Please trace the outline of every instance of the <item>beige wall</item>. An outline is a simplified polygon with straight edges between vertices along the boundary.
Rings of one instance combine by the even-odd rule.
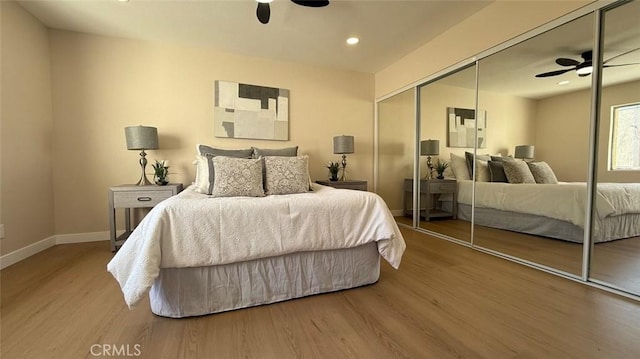
[[[584,90],[552,97],[538,101],[538,114],[536,130],[536,159],[543,160],[549,163],[560,181],[586,181],[588,172],[588,151],[590,104],[591,90]],[[612,182],[640,182],[640,174],[636,171],[608,171],[607,164],[610,129],[610,116],[611,106],[640,101],[640,81],[627,83],[604,88],[601,104],[601,123],[599,136],[598,175],[599,181]]]
[[[355,153],[349,156],[349,174],[351,178],[373,181],[373,74],[341,71],[235,55],[205,49],[176,47],[129,40],[51,30],[51,46],[54,120],[55,186],[56,234],[104,231],[108,229],[107,204],[107,187],[136,181],[139,177],[138,152],[125,150],[124,127],[139,124],[158,127],[161,149],[148,152],[148,160],[165,159],[170,160],[170,181],[191,184],[196,170],[192,164],[197,142],[227,148],[300,146],[300,152],[310,156],[310,173],[313,180],[327,178],[326,162],[340,158],[332,153],[332,136],[346,134],[355,135]],[[290,140],[285,142],[215,138],[213,132],[213,95],[214,80],[223,80],[290,89]]]
[[[489,5],[439,36],[383,70],[375,73],[375,96],[378,98],[417,81],[517,36],[592,2],[575,0],[557,1],[499,0]]]
[[[414,91],[411,89],[379,103],[378,108],[378,126],[379,130],[378,151],[379,157],[377,193],[384,199],[388,207],[393,211],[400,211],[403,207],[403,187],[405,178],[413,178],[415,131],[415,106]]]
[[[37,20],[15,3],[2,1],[1,6],[1,146],[1,161],[2,173],[0,190],[1,202],[1,212],[0,223],[5,224],[5,238],[0,241],[0,253],[5,254],[26,246],[54,235],[53,187],[52,124],[50,76],[49,61],[49,47],[47,29]]]

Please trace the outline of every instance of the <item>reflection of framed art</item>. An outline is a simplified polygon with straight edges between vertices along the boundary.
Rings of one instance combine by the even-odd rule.
[[[289,139],[289,90],[230,82],[215,80],[214,120],[214,137],[272,140],[281,140],[285,141]]]
[[[477,123],[478,148],[486,148],[486,111],[479,109],[479,115],[476,121],[475,110],[459,108],[447,107],[447,147],[455,147],[474,148],[475,128]]]

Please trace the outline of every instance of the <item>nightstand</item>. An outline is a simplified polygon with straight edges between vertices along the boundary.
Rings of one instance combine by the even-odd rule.
[[[420,195],[421,217],[428,221],[432,218],[437,218],[450,217],[456,220],[457,214],[457,181],[448,179],[422,179],[420,182]],[[405,215],[411,216],[413,212],[411,204],[413,196],[413,179],[404,179],[404,200],[403,209]],[[438,206],[440,194],[452,194],[452,202],[451,211],[445,210]]]
[[[182,183],[170,184],[164,186],[152,185],[143,186],[133,185],[124,185],[109,187],[109,210],[110,232],[111,249],[114,253],[129,236],[132,232],[130,210],[132,208],[151,208],[162,201],[179,193],[183,188]],[[116,218],[115,214],[116,208],[125,208],[125,232],[119,236],[116,235]]]
[[[315,182],[324,186],[328,186],[339,189],[349,189],[356,190],[367,191],[367,181],[361,180],[356,180],[336,181],[320,180]]]

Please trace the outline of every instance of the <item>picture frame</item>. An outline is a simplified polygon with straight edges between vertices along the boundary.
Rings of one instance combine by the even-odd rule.
[[[289,141],[289,90],[278,88],[216,80],[214,91],[214,136],[221,138],[235,138],[284,141]]]
[[[479,115],[476,119],[476,113],[475,109],[470,109],[451,107],[447,107],[447,147],[468,148],[473,148],[475,143],[476,135],[476,125],[477,127],[477,138],[478,144],[477,148],[486,148],[487,144],[487,122],[486,111],[482,110],[478,110]]]

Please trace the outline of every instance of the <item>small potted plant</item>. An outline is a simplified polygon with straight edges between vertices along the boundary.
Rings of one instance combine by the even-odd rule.
[[[448,166],[449,166],[447,162],[438,160],[434,168],[435,168],[436,171],[438,175],[437,174],[437,179],[444,179],[444,172]]]
[[[338,176],[340,165],[340,163],[338,162],[332,162],[332,161],[328,163],[327,168],[329,169],[330,175],[329,180],[332,181],[336,181],[338,180]]]
[[[168,161],[164,160],[158,161],[157,159],[152,166],[154,170],[154,182],[158,185],[166,185],[169,183],[168,178],[168,171],[169,167],[168,165]]]

